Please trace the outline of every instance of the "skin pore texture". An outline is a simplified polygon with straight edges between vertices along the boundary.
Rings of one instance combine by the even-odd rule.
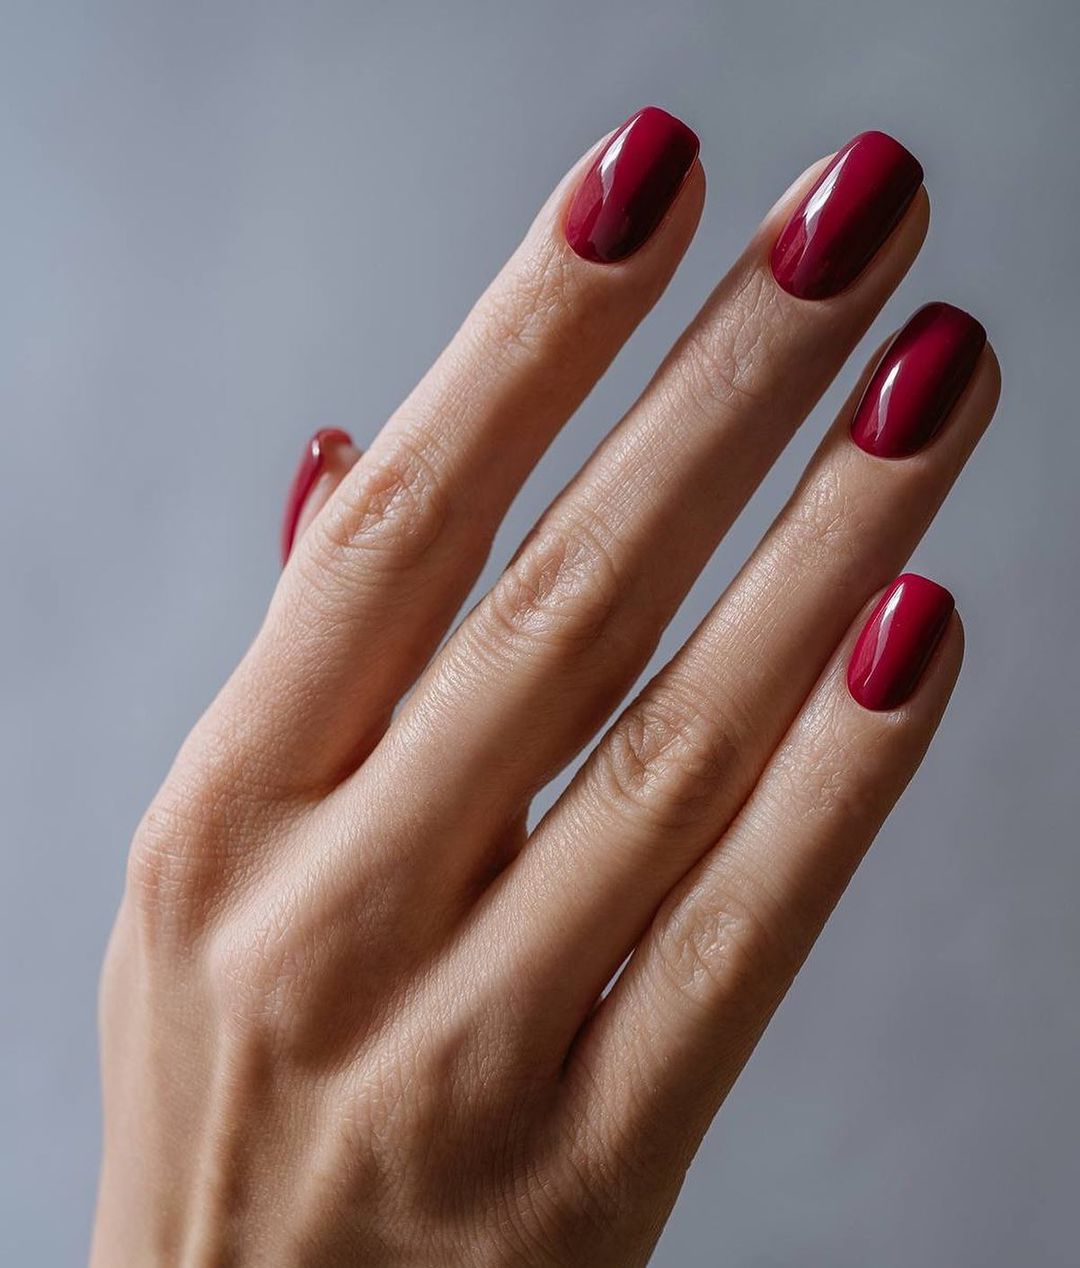
[[[945,302],[925,308],[865,366],[792,495],[740,572],[676,655],[631,700],[624,699],[716,545],[912,265],[927,231],[929,206],[919,163],[892,137],[866,132],[801,175],[765,219],[633,405],[535,525],[492,588],[460,617],[505,511],[533,467],[663,291],[695,234],[706,187],[694,132],[661,110],[642,110],[575,163],[438,360],[363,452],[340,430],[321,430],[307,445],[283,515],[283,573],[255,641],[184,744],[137,831],[100,987],[105,1143],[92,1257],[94,1265],[641,1265],[648,1260],[700,1141],[876,832],[922,759],[961,668],[963,633],[947,589],[902,571],[995,411],[998,362],[978,322]],[[534,795],[599,736],[587,760],[539,824],[525,828]]]

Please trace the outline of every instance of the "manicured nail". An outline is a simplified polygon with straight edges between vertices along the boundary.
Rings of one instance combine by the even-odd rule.
[[[848,666],[847,681],[852,696],[862,707],[877,711],[896,708],[911,696],[945,630],[954,608],[954,599],[949,591],[932,581],[915,574],[902,574],[887,590],[859,635]]]
[[[771,256],[772,271],[780,287],[799,298],[814,300],[834,296],[853,283],[895,228],[923,181],[923,169],[911,153],[887,134],[871,130],[855,137],[840,150],[779,235]]]
[[[901,458],[915,453],[939,431],[972,376],[987,337],[983,326],[965,311],[937,301],[918,310],[891,343],[874,372],[853,417],[851,433],[854,440],[864,451],[882,458]]]
[[[316,432],[307,443],[286,498],[282,523],[281,542],[281,552],[282,566],[287,562],[293,546],[299,521],[305,504],[319,478],[326,470],[328,461],[334,450],[343,446],[351,446],[353,442],[347,433],[339,429],[323,429]]]
[[[695,133],[678,119],[656,107],[648,107],[635,114],[620,127],[587,172],[571,204],[565,226],[567,241],[576,253],[589,261],[611,263],[624,259],[642,246],[655,230],[673,202],[699,151],[699,140]]]

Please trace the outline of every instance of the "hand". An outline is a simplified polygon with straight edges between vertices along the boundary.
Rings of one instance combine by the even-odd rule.
[[[569,174],[442,356],[361,457],[340,432],[316,441],[295,486],[283,544],[292,552],[256,642],[190,737],[138,830],[103,976],[101,1010],[107,1135],[93,1257],[96,1264],[626,1265],[647,1260],[699,1141],[887,812],[914,771],[940,718],[961,662],[962,632],[946,590],[910,576],[880,595],[916,545],[995,409],[999,372],[978,322],[946,304],[924,307],[860,380],[792,497],[736,579],[681,650],[609,726],[573,782],[530,834],[529,801],[604,726],[726,529],[912,263],[929,223],[921,168],[894,140],[867,133],[805,173],[780,201],[629,412],[538,523],[493,588],[438,648],[475,579],[514,492],[664,288],[693,235],[705,195],[695,136],[661,111],[647,110],[604,141]]]

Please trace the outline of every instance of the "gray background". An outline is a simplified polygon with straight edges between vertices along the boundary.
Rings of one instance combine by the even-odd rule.
[[[1076,413],[1078,11],[1074,3],[843,2],[313,3],[2,3],[0,7],[0,415],[4,430],[2,685],[3,842],[0,1261],[12,1265],[77,1264],[86,1253],[99,1139],[93,1004],[99,959],[120,887],[127,839],[181,737],[246,645],[273,584],[280,499],[302,442],[314,425],[346,425],[364,443],[435,354],[562,172],[595,137],[645,102],[663,103],[700,130],[711,190],[702,228],[672,288],[519,497],[494,552],[497,564],[634,393],[774,199],[806,164],[867,126],[895,131],[923,159],[935,212],[928,244],[907,282],[704,575],[660,650],[668,655],[703,612],[768,521],[872,343],[922,301],[940,296],[970,308],[988,325],[1005,367],[999,417],[914,562],[956,590],[970,638],[967,665],[930,761],[901,804],[704,1145],[655,1260],[660,1266],[1076,1265],[1080,1045],[1076,738],[1080,433]]]

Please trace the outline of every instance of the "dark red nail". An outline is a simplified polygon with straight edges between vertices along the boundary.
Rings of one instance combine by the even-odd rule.
[[[837,154],[781,232],[772,250],[771,265],[779,286],[800,299],[824,299],[842,291],[855,280],[895,228],[923,181],[923,169],[913,155],[889,135],[871,130],[855,137]]]
[[[986,331],[971,315],[946,303],[935,302],[918,310],[891,343],[873,374],[853,418],[851,432],[856,443],[868,453],[885,458],[900,458],[915,453],[939,431],[970,379],[986,341]]]
[[[945,630],[954,608],[954,599],[948,590],[930,580],[915,574],[902,574],[887,590],[859,635],[848,666],[847,681],[851,694],[859,704],[870,710],[887,710],[897,707],[911,696]]]
[[[282,523],[281,542],[281,557],[283,566],[287,561],[294,543],[297,528],[303,508],[314,486],[326,467],[328,455],[335,447],[352,445],[352,438],[341,429],[321,429],[312,436],[305,449],[286,498]]]
[[[657,107],[647,107],[634,115],[621,126],[588,170],[571,204],[565,226],[566,239],[577,254],[590,261],[608,263],[624,259],[644,244],[660,223],[675,198],[699,151],[699,140],[695,133],[679,120]]]

